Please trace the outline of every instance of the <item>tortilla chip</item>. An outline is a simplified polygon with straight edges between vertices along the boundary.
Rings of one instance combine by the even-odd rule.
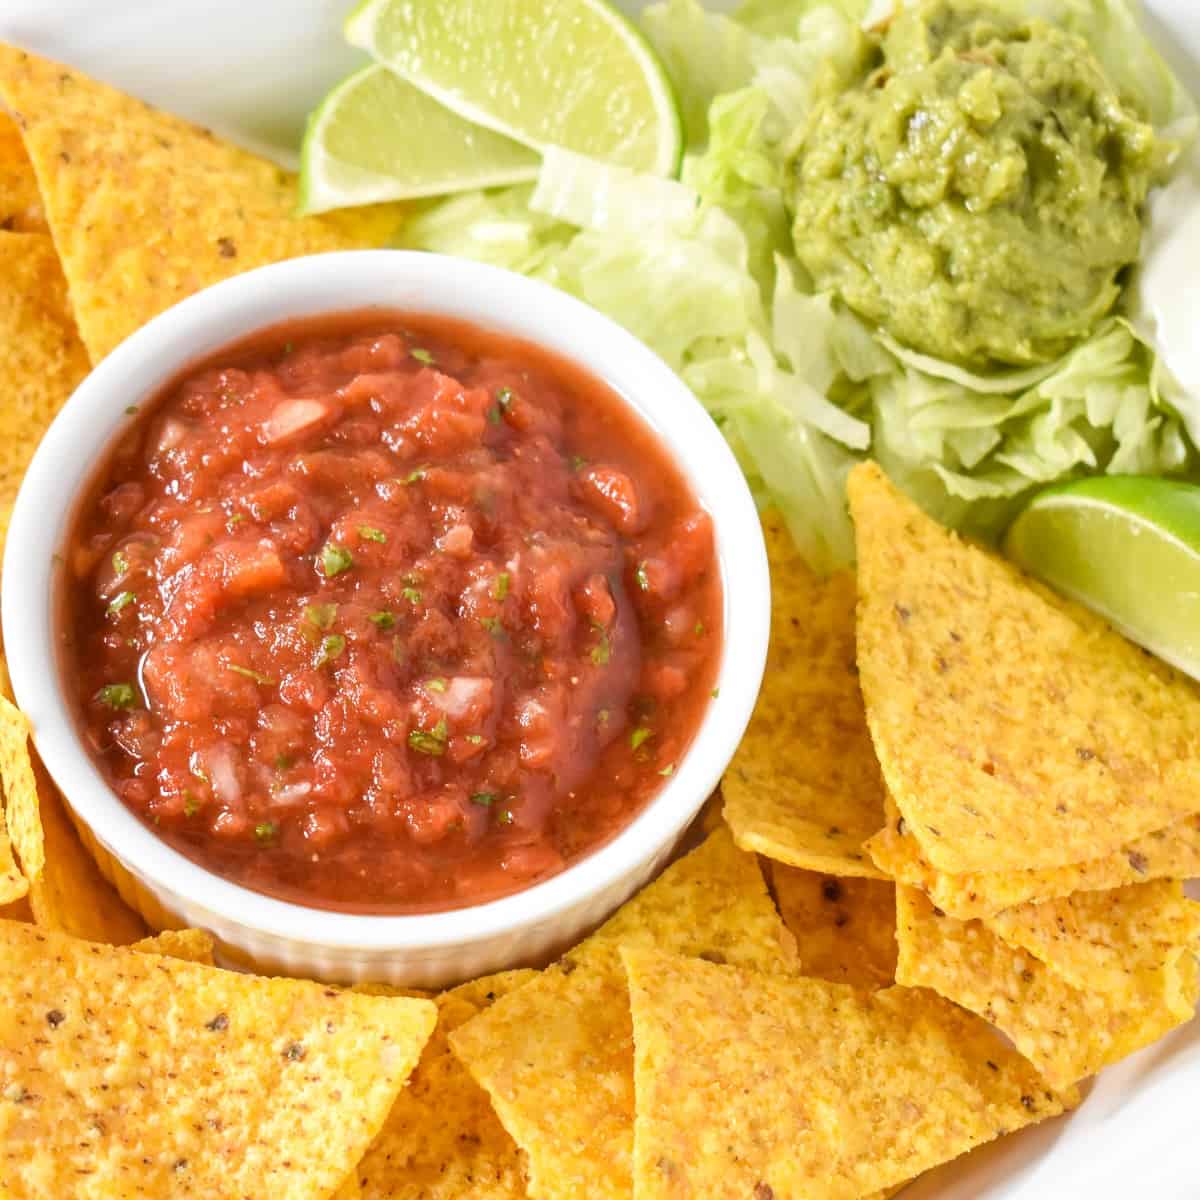
[[[778,514],[768,514],[763,521],[771,568],[773,609],[770,651],[763,686],[749,728],[723,781],[724,814],[739,846],[791,865],[837,875],[882,877],[862,846],[883,824],[883,785],[866,723],[855,663],[855,586],[853,574],[844,571],[819,580],[804,563]]]
[[[632,1184],[634,1094],[632,1032],[624,974],[619,955],[620,947],[664,948],[771,971],[795,971],[798,965],[793,940],[780,921],[753,856],[739,851],[726,831],[718,831],[627,904],[595,934],[538,977],[450,1035],[451,1048],[489,1094],[502,1124],[528,1157],[529,1193],[535,1200],[628,1198]]]
[[[0,231],[45,234],[49,231],[36,178],[17,126],[10,116],[0,110]]]
[[[854,468],[848,486],[859,560],[858,658],[869,723],[887,786],[930,863],[948,873],[1058,867],[1099,859],[1142,836],[1200,810],[1200,695],[1192,683],[1119,636],[1097,617],[1035,584],[1009,564],[937,525],[892,486],[875,463]]]
[[[13,857],[11,843],[1,815],[0,818],[0,905],[6,906],[21,902],[28,892],[28,884]]]
[[[38,180],[84,342],[94,363],[162,310],[210,284],[258,266],[313,253],[384,245],[397,229],[404,209],[391,204],[317,217],[293,218],[297,200],[296,179],[265,161],[68,68],[0,44],[0,97],[15,113]]]
[[[1137,972],[1128,985],[1112,992],[1074,986],[1060,972],[1028,953],[1003,941],[981,921],[961,922],[939,913],[925,896],[913,888],[897,888],[898,982],[913,987],[927,987],[991,1022],[1007,1036],[1053,1086],[1065,1087],[1144,1047],[1191,1018],[1198,998],[1196,960],[1191,950],[1180,952],[1173,960],[1155,969]]]
[[[524,1200],[526,1193],[524,1168],[518,1148],[500,1124],[488,1097],[449,1050],[448,1037],[456,1029],[506,995],[537,977],[536,971],[518,970],[479,979],[438,996],[438,1023],[407,1088],[398,1097],[380,1133],[356,1170],[364,1200],[487,1200]]]
[[[28,897],[27,895],[18,900],[0,907],[0,920],[8,920],[33,923],[34,919]]]
[[[0,550],[1,554],[17,490],[37,445],[54,416],[90,368],[76,330],[67,297],[66,286],[51,240],[43,235],[0,231],[0,277],[5,282],[0,292],[0,376],[4,381],[4,400],[0,407]]]
[[[637,1104],[635,1194],[642,1200],[686,1197],[802,1197],[806,1200],[850,1200],[903,1181],[1009,1131],[1060,1113],[1075,1097],[1057,1095],[983,1023],[926,991],[895,988],[869,993],[822,980],[761,975],[748,970],[640,949],[624,951],[635,1031]]]
[[[145,938],[131,945],[130,949],[143,953],[163,955],[186,961],[212,966],[214,962],[214,941],[210,934],[202,930],[201,929],[166,930],[155,936]]]
[[[15,805],[10,801],[18,788],[35,789],[25,746],[27,731],[23,715],[0,696],[0,783],[9,802],[0,814],[0,904],[8,905],[23,899],[29,890],[27,879],[13,858],[13,846],[10,840],[10,828],[15,828],[16,835],[25,833],[27,823],[23,815],[23,805]],[[10,712],[15,718],[9,719]]]
[[[430,1002],[366,997],[301,981],[240,975],[174,959],[92,944],[14,923],[0,925],[0,990],[7,1000],[0,1028],[0,1174],[15,1198],[78,1195],[79,1180],[86,1175],[88,1195],[282,1196],[322,1200],[341,1184],[377,1133],[435,1024],[436,1010]]]
[[[352,1172],[332,1196],[330,1200],[359,1200],[362,1194],[356,1173]]]
[[[699,830],[705,836],[725,827],[723,812],[724,799],[719,787],[706,801],[694,824]]]
[[[1155,972],[1195,949],[1200,930],[1200,904],[1187,899],[1178,880],[1161,880],[1104,891],[1083,892],[1045,904],[1026,904],[989,918],[983,923],[1002,940],[1035,956],[1075,987],[1113,992],[1132,986],[1143,973]]]
[[[802,974],[871,990],[889,986],[894,982],[897,952],[895,938],[895,886],[889,881],[833,877],[773,863],[771,873],[773,889],[782,919],[796,939]]]
[[[49,777],[29,752],[27,719],[14,705],[0,697],[0,779],[3,783],[6,813],[21,866],[29,883],[29,898],[34,919],[39,926],[94,941],[127,944],[145,937],[146,929],[140,918],[128,908],[101,874],[95,862],[84,847]]]
[[[1200,817],[1191,817],[1137,839],[1114,854],[1089,862],[1066,867],[950,875],[936,870],[921,853],[920,846],[908,830],[890,797],[884,802],[888,825],[866,844],[876,864],[898,882],[924,890],[939,909],[961,920],[989,917],[1015,906],[1050,901],[1081,891],[1106,890],[1133,883],[1164,878],[1185,878],[1200,875]]]

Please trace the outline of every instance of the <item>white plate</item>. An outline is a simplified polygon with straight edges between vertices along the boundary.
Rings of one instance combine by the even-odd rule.
[[[358,61],[340,40],[339,26],[352,0],[105,0],[0,0],[0,38],[57,58],[286,162],[292,161],[304,115],[319,96]],[[1069,1117],[1005,1139],[931,1175],[904,1193],[905,1200],[1100,1200],[1135,1195],[1152,1200],[1198,1200],[1200,1188],[1200,1021],[1102,1074],[1080,1109]],[[1146,0],[1147,24],[1172,64],[1200,95],[1200,0]],[[630,12],[643,7],[635,0],[620,0]]]

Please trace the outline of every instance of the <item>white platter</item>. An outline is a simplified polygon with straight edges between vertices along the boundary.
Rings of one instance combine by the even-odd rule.
[[[353,67],[358,57],[340,41],[339,26],[353,0],[103,0],[0,0],[0,38],[64,61],[290,164],[306,112],[327,87]],[[929,1176],[904,1193],[905,1200],[1112,1200],[1200,1200],[1200,1020],[1101,1075],[1076,1114],[1005,1139]],[[1200,94],[1200,0],[1146,0],[1147,26],[1182,77]],[[630,12],[642,7],[636,0],[622,0]]]

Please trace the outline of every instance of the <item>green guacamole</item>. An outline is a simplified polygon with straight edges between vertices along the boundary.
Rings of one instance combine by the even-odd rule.
[[[1166,148],[1146,122],[1117,94],[1085,41],[1038,20],[1008,14],[979,0],[928,0],[897,15],[880,36],[868,73],[853,87],[821,96],[798,139],[794,165],[794,237],[797,253],[818,289],[834,292],[852,309],[914,349],[974,367],[1041,362],[1059,356],[1111,309],[1118,295],[1117,274],[1139,255],[1142,204],[1165,164]]]

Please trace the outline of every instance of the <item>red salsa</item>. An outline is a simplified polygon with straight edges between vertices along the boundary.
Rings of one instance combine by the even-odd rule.
[[[291,324],[257,336],[189,370],[132,421],[78,515],[67,557],[65,669],[89,747],[124,803],[169,843],[218,874],[265,893],[315,906],[363,912],[414,912],[458,907],[506,895],[552,875],[619,832],[663,785],[692,741],[714,688],[721,642],[722,595],[710,520],[654,433],[603,383],[543,349],[442,318],[374,312]]]

